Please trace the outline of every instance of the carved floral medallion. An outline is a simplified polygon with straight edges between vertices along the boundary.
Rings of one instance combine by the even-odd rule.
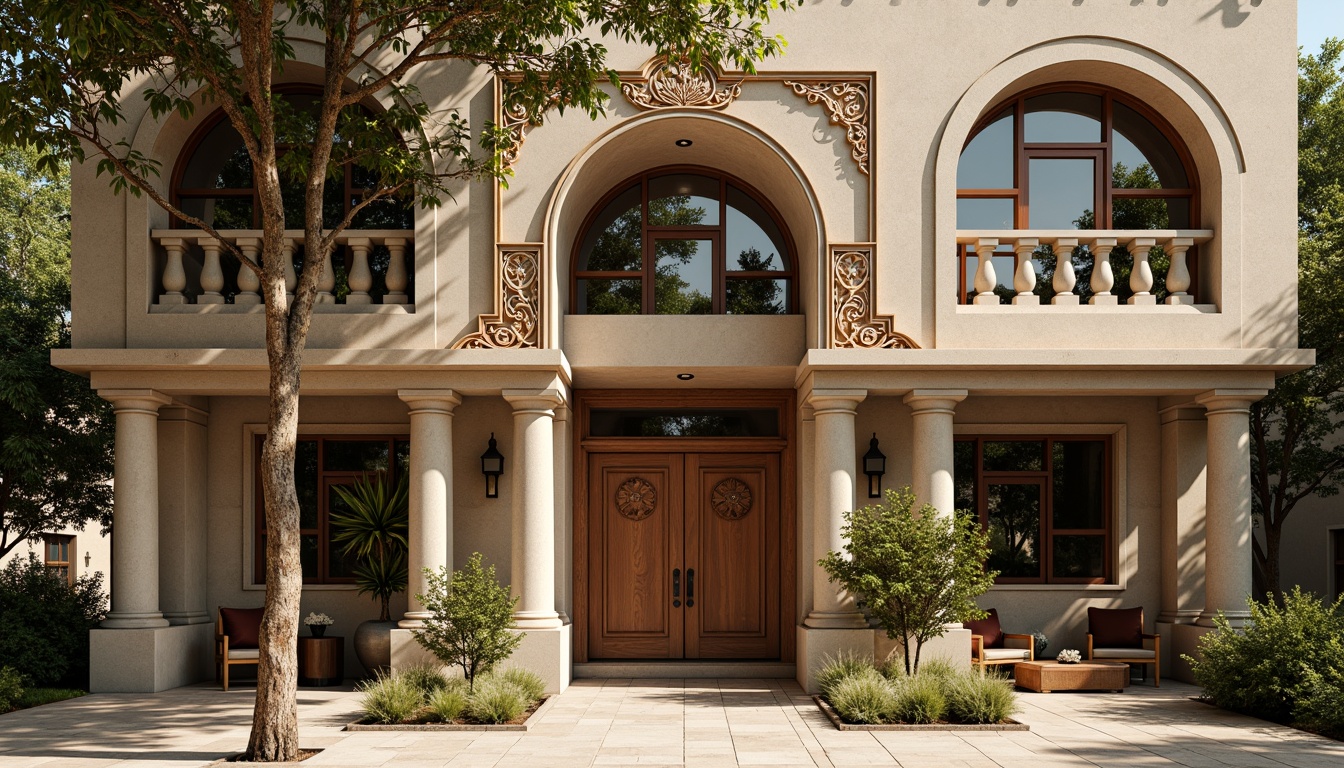
[[[644,109],[654,109],[670,107],[695,107],[721,110],[741,95],[741,80],[719,87],[717,77],[711,67],[694,67],[686,56],[665,58],[656,63],[643,81],[628,81],[621,86],[622,94],[633,104]]]
[[[711,497],[711,505],[716,514],[723,519],[731,521],[742,519],[752,510],[753,495],[748,485],[738,478],[728,478],[717,483],[712,490]]]
[[[893,349],[914,349],[919,347],[909,337],[892,330],[893,317],[884,315],[877,315],[875,310],[873,270],[873,252],[870,245],[867,249],[851,248],[837,248],[832,250],[830,331],[832,348]]]
[[[618,486],[616,494],[617,510],[622,516],[634,521],[640,521],[650,517],[656,505],[657,493],[652,484],[643,478],[639,477],[633,477],[625,481]]]
[[[495,313],[479,316],[480,330],[465,337],[454,345],[454,349],[511,348],[540,347],[541,294],[540,277],[540,251],[502,248],[499,255],[497,282],[499,291]]]

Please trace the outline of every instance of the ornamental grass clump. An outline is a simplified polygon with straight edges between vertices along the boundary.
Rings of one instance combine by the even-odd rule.
[[[831,690],[842,680],[848,677],[856,675],[862,675],[874,669],[873,662],[866,657],[849,650],[843,650],[833,657],[829,655],[824,656],[822,666],[818,674],[818,686],[823,697],[829,698]]]
[[[529,702],[539,700],[544,696],[546,685],[544,680],[536,673],[523,667],[511,667],[496,674],[495,677],[517,686],[523,693]]]
[[[951,680],[931,675],[917,674],[905,678],[895,685],[895,699],[892,710],[893,718],[903,723],[916,724],[927,724],[940,722],[945,719],[948,708],[944,688]]]
[[[422,693],[423,697],[427,700],[430,695],[439,690],[449,687],[450,681],[439,666],[427,663],[419,663],[398,672],[398,676],[402,677]]]
[[[463,716],[468,706],[468,699],[465,689],[465,685],[458,680],[458,684],[449,685],[434,691],[429,695],[426,701],[426,719],[449,723],[456,721]]]
[[[914,675],[907,675],[904,670],[904,659],[893,656],[878,668],[856,654],[828,660],[819,675],[824,687],[821,698],[830,705],[844,723],[870,725],[893,724],[921,725],[942,723],[983,725],[1005,723],[1017,709],[1016,696],[1012,683],[1008,678],[995,674],[983,677],[973,670],[957,667],[947,660],[936,658],[925,661]]]
[[[375,679],[361,684],[357,689],[362,695],[360,704],[367,722],[383,724],[397,724],[410,721],[416,717],[424,705],[424,694],[405,675],[387,675],[379,674]]]
[[[1012,681],[995,672],[982,676],[972,672],[959,674],[950,679],[945,689],[948,718],[955,722],[971,724],[991,724],[1003,722],[1018,710]]]
[[[845,722],[859,724],[880,724],[892,721],[897,705],[897,695],[894,685],[874,669],[870,668],[867,672],[844,677],[834,684],[829,695],[829,702]]]
[[[481,723],[498,724],[513,722],[525,713],[531,702],[524,691],[517,685],[500,677],[490,677],[479,681],[469,696],[466,712],[471,719]]]

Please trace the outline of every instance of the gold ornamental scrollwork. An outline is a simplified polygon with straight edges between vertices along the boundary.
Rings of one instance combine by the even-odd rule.
[[[822,103],[828,111],[830,123],[845,129],[847,141],[851,148],[851,156],[863,174],[870,174],[869,142],[870,138],[870,100],[869,83],[864,81],[803,81],[787,80],[783,83],[812,104]]]
[[[737,478],[728,478],[717,483],[711,491],[711,506],[717,515],[724,520],[733,521],[742,519],[751,511],[753,499],[752,491],[746,483]]]
[[[506,103],[501,110],[500,126],[506,130],[510,138],[508,148],[503,151],[501,159],[504,169],[511,169],[519,159],[528,129],[534,125],[525,107],[519,104],[510,104]]]
[[[888,349],[918,349],[918,345],[907,336],[893,330],[893,316],[875,314],[875,249],[870,246],[833,246],[831,250],[830,290],[830,348]]]
[[[647,74],[641,79],[631,79],[620,86],[622,93],[631,104],[647,110],[671,107],[694,107],[717,110],[724,108],[741,95],[741,80],[730,82],[720,89],[717,76],[711,67],[697,67],[685,56],[661,57],[646,70]]]
[[[651,516],[656,506],[657,494],[653,484],[641,477],[633,477],[622,482],[618,487],[616,493],[616,499],[617,511],[624,517],[633,521],[641,521]]]
[[[499,246],[496,278],[497,300],[495,312],[479,317],[479,330],[463,338],[453,345],[453,349],[519,348],[535,348],[541,345],[542,292],[541,279],[542,271],[540,246]]]

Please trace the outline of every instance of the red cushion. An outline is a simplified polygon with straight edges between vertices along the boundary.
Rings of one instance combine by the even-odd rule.
[[[973,635],[983,636],[984,648],[1001,648],[1003,643],[1003,635],[996,609],[990,608],[986,617],[982,619],[963,623],[963,628],[971,630]]]
[[[1142,608],[1118,609],[1105,609],[1089,607],[1088,612],[1089,633],[1093,635],[1092,642],[1094,648],[1142,648],[1143,621]]]
[[[223,634],[229,637],[229,648],[254,648],[258,647],[259,632],[264,608],[244,609],[234,609],[220,607],[223,626]]]

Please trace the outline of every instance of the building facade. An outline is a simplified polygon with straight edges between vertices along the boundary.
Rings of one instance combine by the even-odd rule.
[[[432,108],[456,110],[476,128],[500,119],[516,136],[509,187],[464,183],[441,209],[383,207],[344,235],[314,316],[303,371],[298,478],[303,506],[304,609],[326,611],[346,636],[377,607],[355,592],[326,526],[339,486],[375,470],[411,477],[411,590],[394,605],[408,629],[420,620],[420,568],[458,565],[479,550],[513,586],[526,639],[517,656],[561,691],[575,674],[642,673],[796,676],[810,691],[820,657],[844,648],[881,653],[887,642],[815,564],[842,543],[840,517],[879,490],[906,486],[939,510],[970,509],[990,530],[999,582],[984,598],[1012,631],[1045,631],[1053,648],[1082,647],[1087,607],[1142,607],[1172,665],[1221,611],[1242,618],[1251,588],[1248,409],[1282,374],[1311,364],[1296,338],[1296,18],[1292,3],[957,2],[806,4],[773,24],[790,45],[756,74],[693,68],[613,40],[610,61],[625,74],[601,120],[571,111],[535,126],[517,118],[492,75],[457,63],[422,69],[412,79]],[[92,638],[94,690],[159,690],[209,677],[215,609],[261,605],[264,587],[257,459],[266,419],[266,359],[257,285],[211,238],[178,225],[145,198],[116,197],[90,164],[74,169],[74,348],[53,352],[53,363],[84,375],[117,409],[116,534],[111,618]],[[246,250],[258,246],[249,174],[225,122],[204,104],[191,119],[132,112],[121,126],[131,146],[163,164],[162,190]],[[320,80],[321,51],[299,43],[283,77],[298,101]],[[496,495],[488,495],[479,457],[493,439],[505,462]],[[407,628],[394,633],[394,666],[415,655]],[[967,657],[968,632],[948,633],[941,652]],[[338,212],[359,189],[354,171],[331,199]],[[880,477],[863,472],[872,446],[887,457]]]

